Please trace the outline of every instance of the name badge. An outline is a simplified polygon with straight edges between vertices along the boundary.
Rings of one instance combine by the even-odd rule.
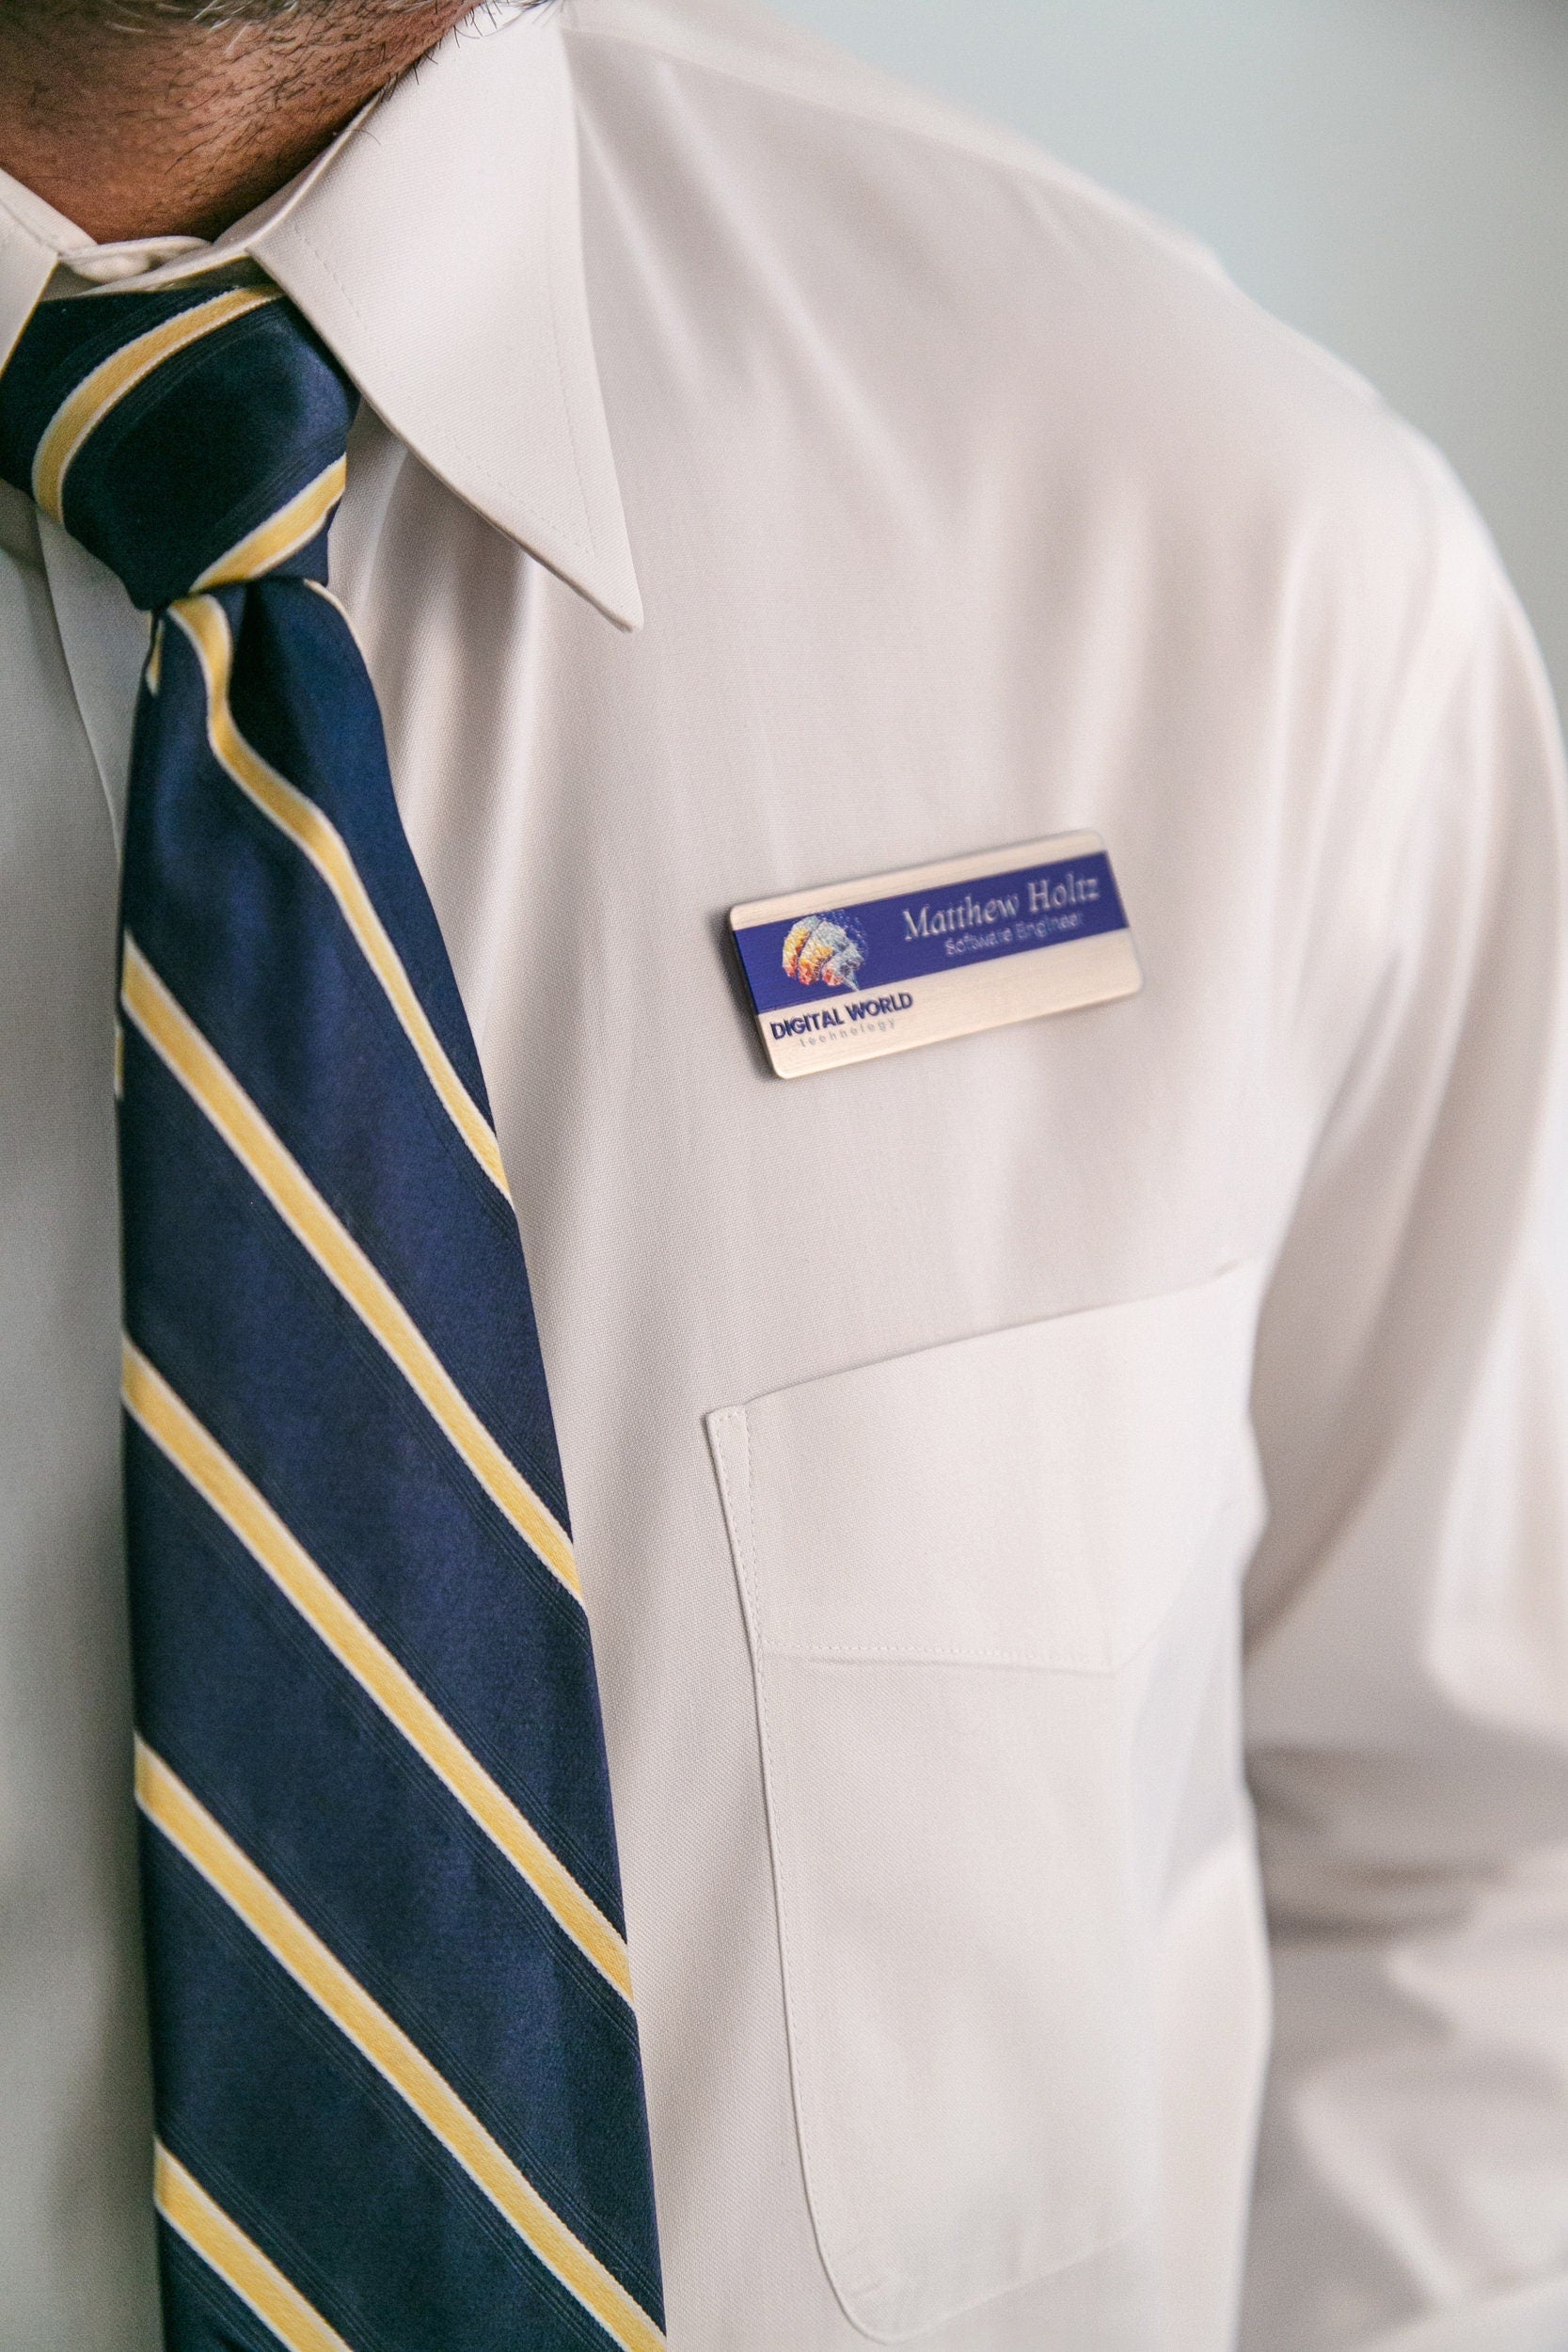
[[[998,853],[984,854],[736,907],[729,921],[766,1052],[775,1073],[787,1079],[994,1027],[1132,995],[1142,987],[1142,974],[1108,856],[1099,835],[1076,832]]]

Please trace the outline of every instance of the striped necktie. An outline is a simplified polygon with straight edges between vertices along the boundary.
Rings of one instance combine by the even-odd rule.
[[[154,2177],[170,2352],[276,2346],[297,2352],[645,2352],[664,2340],[645,2119],[595,1678],[524,1262],[477,1057],[438,928],[398,818],[374,691],[347,622],[323,583],[356,397],[326,351],[277,290],[237,271],[41,306],[0,380],[0,472],[113,569],[155,624],[137,714],[124,858],[119,1048],[126,1485],[142,1867],[158,2131]]]

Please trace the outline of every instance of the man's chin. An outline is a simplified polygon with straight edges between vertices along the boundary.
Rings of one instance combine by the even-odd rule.
[[[199,25],[216,31],[250,24],[285,25],[290,22],[314,22],[341,35],[372,27],[378,20],[426,16],[436,19],[452,13],[440,0],[6,0],[5,14],[14,30],[23,24],[88,26],[140,35]]]

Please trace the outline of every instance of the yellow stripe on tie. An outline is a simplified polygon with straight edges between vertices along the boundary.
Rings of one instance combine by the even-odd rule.
[[[159,2141],[154,2155],[154,2200],[157,2210],[236,2296],[258,2315],[289,2352],[352,2352],[352,2346],[327,2324],[287,2278],[221,2208],[170,2152]]]
[[[203,1877],[277,1962],[393,2089],[472,2180],[540,2261],[563,2283],[624,2352],[663,2352],[663,2332],[562,2220],[418,2047],[386,2013],[156,1754],[137,1740],[135,1764],[136,1800],[147,1818]]]
[[[34,501],[62,526],[65,474],[91,434],[110,410],[168,358],[248,312],[283,299],[276,287],[234,288],[181,312],[119,349],[85,378],[64,401],[44,432],[35,455],[32,481]]]
[[[255,528],[217,560],[194,582],[193,593],[259,579],[271,572],[312,542],[343,495],[347,477],[347,456],[341,456],[268,520]]]
[[[228,701],[233,657],[232,637],[224,609],[209,596],[182,600],[170,610],[195,650],[207,684],[209,741],[214,757],[248,798],[293,840],[326,882],[361,950],[382,986],[430,1081],[466,1144],[499,1191],[511,1202],[505,1173],[493,1130],[451,1065],[357,873],[345,842],[319,806],[269,765],[241,736]]]
[[[123,1395],[128,1411],[280,1589],[321,1639],[511,1862],[562,1927],[629,2005],[632,1992],[626,1944],[519,1810],[479,1764],[422,1692],[292,1534],[275,1511],[128,1337],[123,1343]]]
[[[237,1158],[398,1367],[472,1474],[542,1561],[580,1602],[581,1591],[568,1536],[467,1401],[403,1305],[142,954],[131,934],[124,935],[121,1000],[125,1011],[217,1130]]]

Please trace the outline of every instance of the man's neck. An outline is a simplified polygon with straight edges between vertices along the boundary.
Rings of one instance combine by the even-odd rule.
[[[293,177],[369,100],[427,52],[473,6],[473,0],[408,0],[395,8],[379,0],[316,0],[273,22],[228,25],[150,19],[135,33],[88,23],[75,13],[0,7],[0,166],[102,244],[155,235],[214,236]]]

